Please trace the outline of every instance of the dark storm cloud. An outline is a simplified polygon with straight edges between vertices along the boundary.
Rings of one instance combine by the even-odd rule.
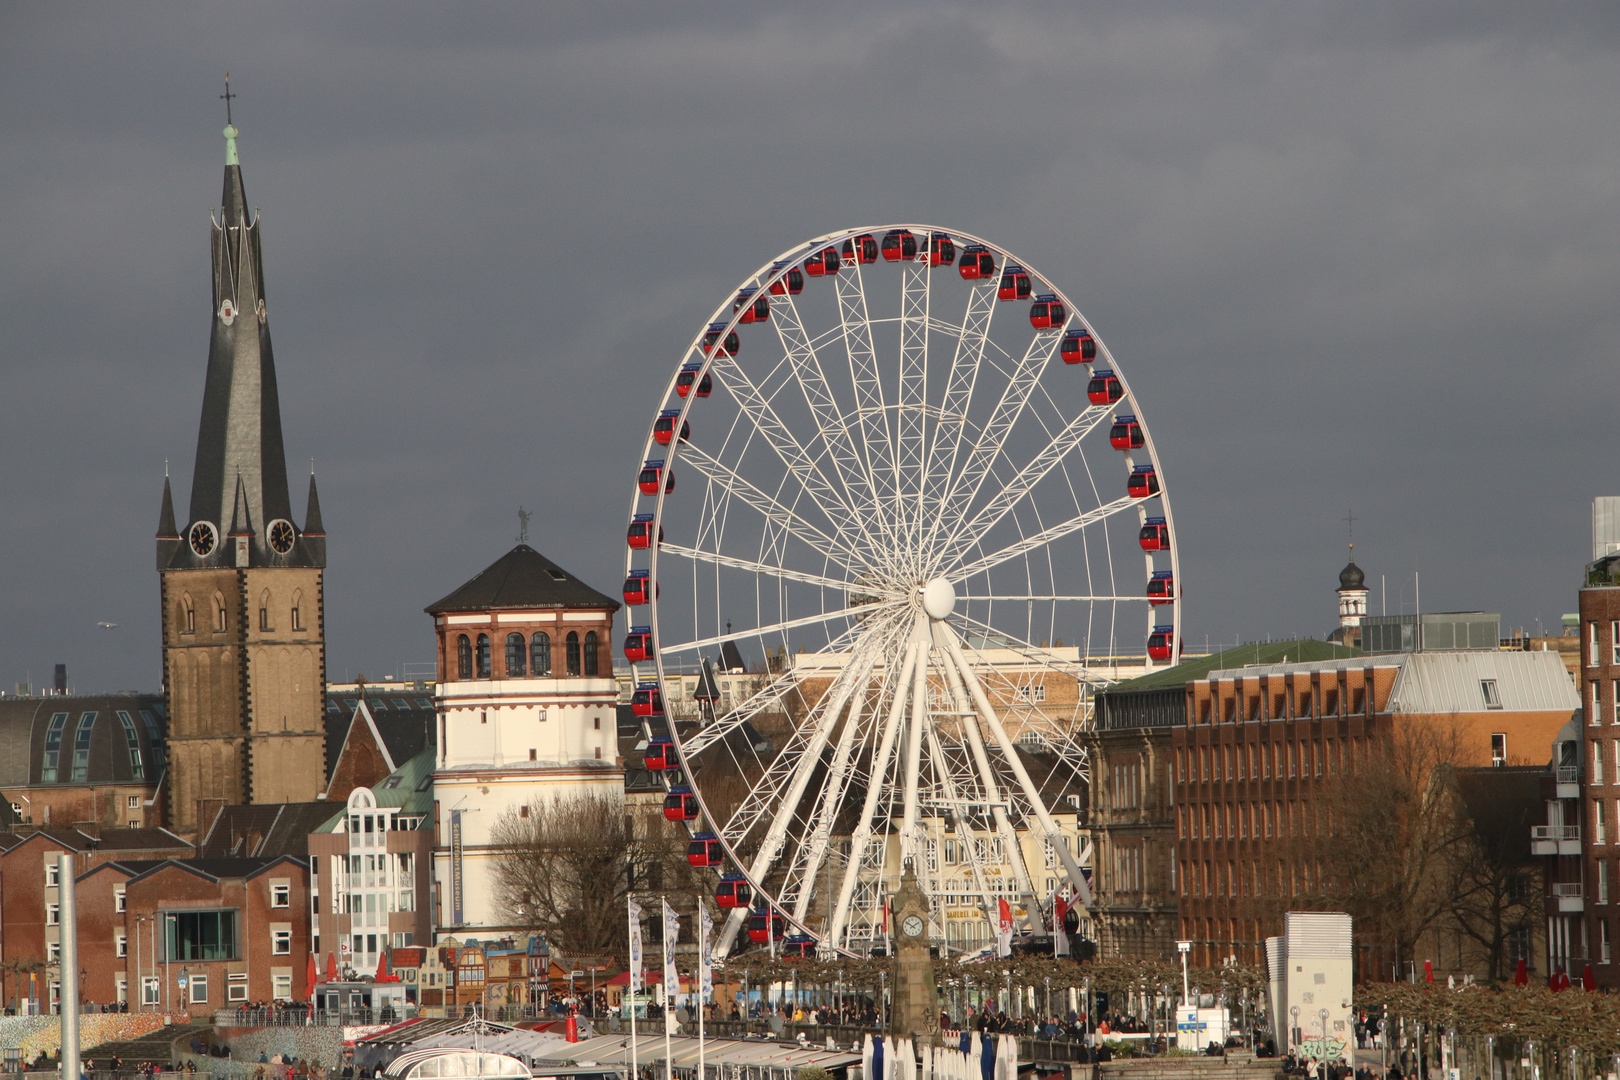
[[[640,432],[674,360],[708,311],[741,275],[795,241],[853,222],[932,221],[988,236],[1024,255],[1073,295],[1128,371],[1166,466],[1181,531],[1189,640],[1327,630],[1348,507],[1357,510],[1358,560],[1398,605],[1421,568],[1425,608],[1488,607],[1517,625],[1572,609],[1591,496],[1606,492],[1616,318],[1620,13],[1606,4],[896,5],[8,6],[0,12],[0,362],[8,406],[0,433],[0,548],[7,570],[0,648],[6,683],[69,661],[82,688],[159,684],[151,540],[166,457],[185,505],[208,337],[206,209],[219,200],[221,72],[232,68],[248,197],[265,212],[265,260],[291,472],[317,457],[331,550],[327,603],[331,676],[385,672],[432,655],[423,606],[494,559],[513,540],[519,503],[537,511],[535,540],[559,562],[611,592]]]

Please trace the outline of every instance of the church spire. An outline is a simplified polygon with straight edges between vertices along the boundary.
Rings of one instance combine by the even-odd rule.
[[[190,502],[188,533],[199,522],[208,522],[216,537],[235,530],[239,490],[242,503],[241,523],[253,531],[249,544],[251,565],[288,564],[280,545],[272,546],[272,534],[289,534],[291,514],[275,371],[267,320],[258,217],[249,213],[236,146],[237,129],[230,123],[224,130],[227,152],[220,212],[211,222],[213,284],[211,300],[211,340]],[[188,565],[212,565],[239,561],[216,543],[209,551],[190,544],[181,546],[174,557]]]

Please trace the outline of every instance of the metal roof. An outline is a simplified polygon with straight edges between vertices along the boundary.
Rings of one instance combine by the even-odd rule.
[[[1389,711],[1399,713],[1441,713],[1481,711],[1487,707],[1481,682],[1494,679],[1501,712],[1553,711],[1572,712],[1580,707],[1579,695],[1558,652],[1470,651],[1412,653],[1404,655],[1390,698]]]

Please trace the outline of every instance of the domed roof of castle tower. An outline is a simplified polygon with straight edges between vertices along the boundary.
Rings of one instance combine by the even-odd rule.
[[[1356,565],[1352,559],[1341,572],[1339,576],[1340,583],[1339,591],[1364,590],[1365,573]]]
[[[520,543],[493,564],[452,593],[426,608],[427,613],[470,612],[498,609],[553,608],[603,608],[617,612],[621,603],[593,589],[526,544]]]

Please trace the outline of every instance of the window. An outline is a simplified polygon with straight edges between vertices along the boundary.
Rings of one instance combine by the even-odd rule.
[[[462,680],[468,680],[472,678],[472,652],[470,639],[467,635],[463,634],[458,636],[457,661],[457,677]]]
[[[1592,775],[1591,779],[1594,784],[1604,784],[1603,767],[1604,763],[1601,744],[1594,741],[1591,745],[1592,753]]]
[[[167,924],[166,945],[167,959],[174,962],[198,960],[235,960],[240,958],[237,945],[237,912],[233,910],[172,912],[164,916]]]
[[[192,974],[189,978],[188,988],[189,994],[189,1002],[193,1004],[206,1004],[208,1000],[208,976],[204,974]]]
[[[491,671],[491,651],[490,640],[487,634],[480,633],[477,638],[476,653],[476,674],[478,679],[489,679]]]
[[[551,643],[549,634],[542,632],[537,632],[532,636],[530,646],[530,667],[533,677],[539,678],[549,676],[551,672]]]
[[[60,882],[59,875],[59,865],[54,860],[46,866],[45,879],[46,888],[53,888],[58,887]]]
[[[193,601],[187,593],[181,600],[181,620],[183,627],[182,633],[195,633],[195,613]]]
[[[131,795],[127,797],[127,807],[130,809],[138,809],[140,805],[140,797],[137,795]]]
[[[1600,701],[1598,681],[1594,680],[1589,683],[1589,703],[1587,709],[1587,718],[1589,726],[1597,726],[1600,722]],[[47,753],[47,761],[54,764],[48,751]]]
[[[1599,963],[1608,964],[1611,960],[1610,928],[1608,918],[1598,919],[1599,941]]]
[[[85,782],[88,778],[88,770],[90,747],[95,722],[98,714],[92,711],[82,714],[76,729],[70,779],[75,782]]]
[[[1486,708],[1491,709],[1498,709],[1502,708],[1498,690],[1497,679],[1485,679],[1480,681],[1482,694]]]
[[[59,942],[49,942],[47,945],[47,962],[51,964],[55,964],[59,962],[61,946]]]
[[[216,594],[215,599],[215,609],[216,613],[215,626],[215,631],[222,634],[226,629],[226,608],[222,597]]]
[[[584,639],[584,674],[588,677],[595,677],[598,673],[598,634],[594,631],[588,631]]]
[[[566,672],[568,676],[576,677],[581,674],[580,640],[577,632],[570,631],[565,638]]]
[[[1612,684],[1613,694],[1611,700],[1611,704],[1613,711],[1611,723],[1620,725],[1620,680],[1615,680]]]
[[[41,777],[42,783],[53,783],[57,781],[61,741],[66,721],[69,714],[65,712],[53,713],[48,725]]]
[[[1620,621],[1611,622],[1611,663],[1620,665]]]
[[[1606,844],[1606,830],[1604,812],[1604,803],[1600,800],[1593,800],[1593,828],[1594,832],[1593,843],[1600,845]]]
[[[523,635],[518,633],[507,634],[505,645],[506,678],[523,678],[526,674],[527,649],[525,640]]]
[[[116,714],[119,720],[126,742],[130,762],[131,780],[144,780],[143,761],[136,727],[130,714],[124,710],[117,710]],[[139,796],[128,796],[128,808],[135,808],[139,806]]]
[[[114,890],[114,896],[115,912],[126,912],[127,898],[125,889],[121,887]]]
[[[1506,761],[1506,733],[1492,733],[1491,738],[1491,754],[1493,766],[1503,766]]]
[[[272,981],[272,994],[274,999],[281,1001],[287,1001],[291,999],[292,993],[292,978],[290,974],[274,975]]]
[[[142,977],[142,1004],[155,1006],[160,1003],[160,984],[157,977]]]
[[[267,589],[261,595],[258,609],[259,631],[267,631],[271,629],[269,617],[269,607],[270,597]]]
[[[272,955],[290,955],[292,943],[291,929],[273,929],[271,935]]]
[[[1594,621],[1588,624],[1589,628],[1588,633],[1587,666],[1597,666],[1598,660],[1598,623]]]
[[[290,907],[290,884],[273,884],[271,888],[271,908],[283,908]]]
[[[1620,740],[1612,742],[1616,770],[1617,782],[1620,782]]]
[[[122,958],[128,956],[128,942],[127,935],[119,933],[116,937],[116,950],[115,955]]]
[[[1595,903],[1600,904],[1608,904],[1608,876],[1607,872],[1608,860],[1599,858],[1596,863],[1596,883],[1597,893]]]
[[[290,621],[291,629],[295,631],[301,631],[305,629],[301,619],[301,591],[295,591],[290,610]]]
[[[60,904],[56,903],[48,903],[46,906],[46,926],[55,926],[60,925]]]
[[[235,976],[231,976],[227,986],[227,1000],[231,1002],[244,1002],[248,1000],[248,984],[244,975],[239,981]]]

